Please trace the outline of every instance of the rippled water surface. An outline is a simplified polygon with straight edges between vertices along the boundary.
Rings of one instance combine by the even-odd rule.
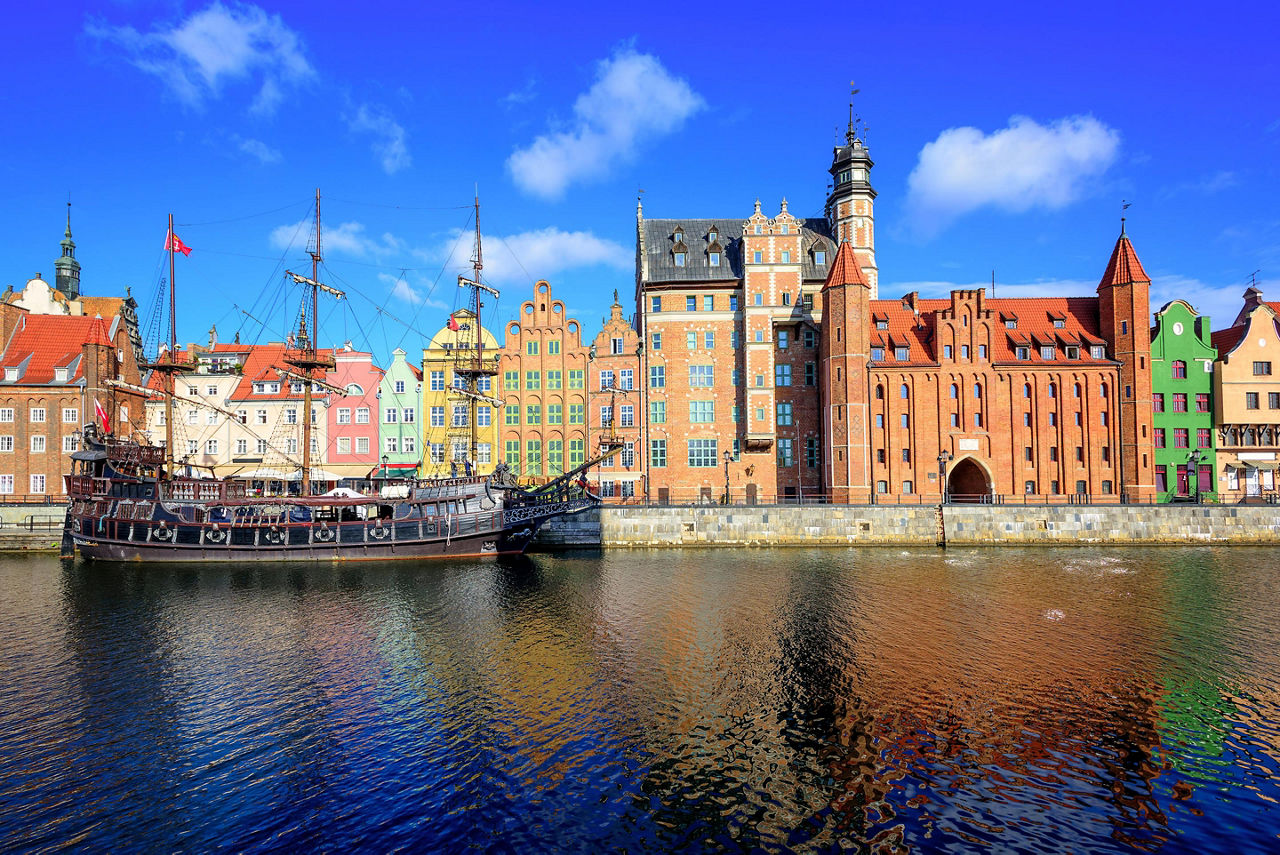
[[[1280,851],[1280,551],[1240,550],[660,551],[534,557],[513,562],[278,568],[87,567],[45,558],[0,560],[0,851],[412,850],[585,851],[619,850],[1227,852]]]

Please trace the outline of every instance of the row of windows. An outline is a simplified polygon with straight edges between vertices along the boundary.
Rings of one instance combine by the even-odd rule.
[[[565,409],[563,404],[548,404],[545,409],[546,413],[546,424],[551,425],[564,424]],[[568,425],[581,425],[585,423],[585,404],[569,404],[567,408]],[[521,406],[517,404],[509,404],[504,406],[504,426],[519,426],[521,422]],[[525,406],[525,425],[542,425],[543,408],[540,404],[530,404]],[[633,405],[625,405],[625,409],[631,410]]]
[[[1054,399],[1058,397],[1058,383],[1049,383],[1046,390],[1049,398]],[[877,384],[874,391],[875,400],[883,400],[885,396],[885,387],[881,384]],[[900,399],[910,399],[910,386],[903,382],[900,386]],[[1083,398],[1083,386],[1077,382],[1072,389],[1074,398]],[[1024,398],[1031,399],[1033,390],[1031,384],[1024,383],[1022,391]],[[1099,385],[1100,397],[1105,400],[1108,396],[1108,386],[1105,382]],[[959,395],[959,384],[950,384],[950,397],[956,399]],[[974,384],[973,389],[974,398],[982,398],[982,388],[980,384]]]
[[[29,477],[29,493],[34,494],[43,494],[46,492],[47,484],[46,476],[42,474],[31,474]],[[0,494],[5,495],[10,495],[15,493],[15,476],[12,474],[0,474]]]
[[[1260,409],[1260,395],[1256,392],[1246,392],[1246,408],[1252,410]],[[1280,409],[1280,392],[1268,392],[1268,399],[1269,409]]]
[[[79,434],[69,434],[62,437],[62,453],[72,453],[79,449]],[[43,435],[34,435],[29,438],[30,453],[44,453],[47,448],[47,438]],[[12,453],[15,449],[15,439],[13,435],[0,435],[0,453]]]
[[[561,341],[553,339],[547,341],[546,353],[549,355],[557,355],[561,353]],[[540,349],[539,341],[530,341],[526,342],[526,354],[532,356],[539,355]],[[621,338],[616,340],[620,342]],[[615,352],[621,352],[621,349]]]
[[[911,350],[909,346],[894,346],[893,351],[895,361],[911,362]],[[1057,356],[1057,348],[1052,345],[1039,346],[1038,354],[1042,360],[1055,360]],[[885,362],[886,347],[874,345],[871,349],[871,362]],[[1072,360],[1080,359],[1081,349],[1074,345],[1067,345],[1063,349],[1065,359]],[[1018,345],[1015,349],[1015,359],[1022,361],[1030,360],[1032,348]],[[1105,345],[1093,345],[1089,350],[1091,357],[1095,359],[1106,359]],[[985,360],[989,357],[987,345],[978,345],[978,360]],[[953,345],[943,345],[943,359],[953,359]],[[960,345],[961,360],[970,358],[969,345]]]
[[[569,369],[568,374],[568,389],[583,389],[585,385],[585,373],[583,369]],[[544,372],[537,371],[525,371],[525,390],[540,390]],[[520,377],[518,371],[505,371],[503,377],[503,387],[505,391],[514,391],[520,389]],[[562,389],[563,372],[559,370],[549,370],[545,372],[547,389]],[[632,370],[625,368],[622,372],[625,378],[629,380]],[[609,374],[612,378],[612,372],[601,372]]]
[[[1172,430],[1174,448],[1189,448],[1189,428],[1176,428]],[[1212,448],[1211,432],[1210,428],[1198,428],[1197,433],[1197,443],[1196,448]],[[1154,428],[1154,448],[1167,448],[1167,431],[1163,428]]]
[[[1024,483],[1024,492],[1028,495],[1038,494],[1037,481],[1027,479]],[[1075,483],[1075,494],[1084,495],[1089,492],[1087,481],[1079,478]],[[1049,483],[1048,493],[1052,495],[1061,495],[1060,484],[1059,480],[1053,478]],[[915,490],[913,480],[903,480],[901,494],[914,494]],[[1113,481],[1104,479],[1101,483],[1101,494],[1108,495],[1113,493]],[[877,480],[876,485],[876,492],[880,494],[888,493],[889,485],[887,480]]]
[[[1058,446],[1049,446],[1048,451],[1048,462],[1059,462]],[[1024,450],[1024,461],[1029,465],[1034,463],[1033,447],[1027,446]],[[1077,462],[1083,464],[1085,460],[1085,451],[1083,446],[1076,446],[1075,451],[1075,458]],[[909,464],[912,460],[912,450],[908,448],[901,448],[901,461]],[[1109,446],[1102,446],[1101,451],[1101,460],[1105,465],[1110,463],[1110,450]],[[876,463],[881,464],[886,464],[886,450],[881,448],[876,451]]]
[[[543,472],[543,441],[534,439],[525,441],[522,460],[522,449],[520,440],[506,440],[504,448],[504,460],[513,470],[528,476],[541,476]],[[553,476],[562,474],[565,470],[565,441],[560,439],[546,441],[546,475]],[[568,442],[568,465],[570,469],[580,466],[585,462],[585,441],[571,438]]]
[[[1188,412],[1189,397],[1187,393],[1172,393],[1172,412]],[[1196,413],[1210,413],[1210,395],[1206,393],[1196,393],[1195,397]],[[1166,408],[1165,393],[1155,393],[1152,398],[1153,404],[1153,411],[1158,413],[1165,412]],[[1269,397],[1272,409],[1280,408],[1280,393],[1271,393]]]
[[[30,407],[29,412],[29,423],[47,423],[47,409],[43,407]],[[61,408],[61,421],[65,424],[77,424],[79,420],[79,408]],[[0,423],[15,423],[16,409],[8,406],[8,408],[0,408]]]

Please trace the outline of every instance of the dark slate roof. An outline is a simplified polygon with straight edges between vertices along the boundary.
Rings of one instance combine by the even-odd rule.
[[[743,266],[741,254],[742,232],[746,217],[738,216],[721,219],[647,219],[643,221],[647,276],[649,282],[709,282],[743,278]],[[832,237],[828,221],[822,217],[800,220],[804,252],[804,279],[825,280],[828,267],[834,260],[837,247]],[[678,226],[683,231],[683,241],[687,249],[685,266],[677,268],[672,257],[673,236]],[[723,255],[719,268],[710,266],[708,258],[708,233],[716,228]],[[809,248],[820,238],[826,246],[827,265],[814,266]]]

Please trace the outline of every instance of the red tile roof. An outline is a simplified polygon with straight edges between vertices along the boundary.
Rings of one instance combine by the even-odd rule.
[[[83,377],[83,345],[101,339],[111,347],[109,322],[93,317],[57,315],[25,315],[18,325],[0,357],[0,367],[6,368],[15,367],[19,369],[18,383],[25,385],[50,384],[54,382],[56,368],[69,368],[66,383],[73,383]],[[111,327],[116,326],[116,321],[111,321]]]
[[[848,242],[842,242],[833,261],[824,284],[823,288],[841,285],[859,285],[870,287],[862,270],[861,260],[856,254]]]
[[[1150,282],[1150,278],[1146,273],[1127,236],[1123,232],[1118,239],[1105,272],[1099,286],[1128,284],[1136,282]]]
[[[982,306],[991,313],[992,342],[989,358],[992,362],[1020,362],[1030,365],[1053,365],[1098,364],[1112,361],[1109,357],[1101,360],[1091,357],[1088,350],[1089,344],[1106,344],[1100,333],[1097,297],[1069,297],[1065,298],[1021,298],[985,299]],[[885,347],[885,360],[875,363],[880,366],[936,364],[940,357],[936,331],[940,313],[951,308],[951,299],[916,299],[918,314],[910,308],[907,298],[898,300],[874,300],[869,303],[873,318],[886,320],[887,329],[877,329],[874,320],[870,334],[872,347]],[[1082,349],[1079,360],[1065,361],[1061,347],[1066,344],[1080,344]],[[1039,343],[1055,346],[1055,360],[1045,360],[1039,355]],[[904,346],[910,347],[909,360],[902,362],[894,358],[893,347]],[[1015,349],[1018,345],[1031,348],[1028,360],[1017,360]],[[1006,329],[1004,318],[1016,318],[1017,329]],[[1053,318],[1062,318],[1064,325],[1061,329],[1053,327]]]
[[[1219,357],[1224,356],[1236,346],[1246,332],[1247,324],[1242,324],[1211,333],[1211,343],[1216,349]]]

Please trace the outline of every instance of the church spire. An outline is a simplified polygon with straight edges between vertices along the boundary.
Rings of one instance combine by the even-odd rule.
[[[71,202],[67,201],[67,222],[64,238],[61,242],[61,255],[55,262],[55,288],[71,299],[78,298],[80,291],[80,277],[81,267],[75,256],[76,244],[72,238],[71,225]]]

